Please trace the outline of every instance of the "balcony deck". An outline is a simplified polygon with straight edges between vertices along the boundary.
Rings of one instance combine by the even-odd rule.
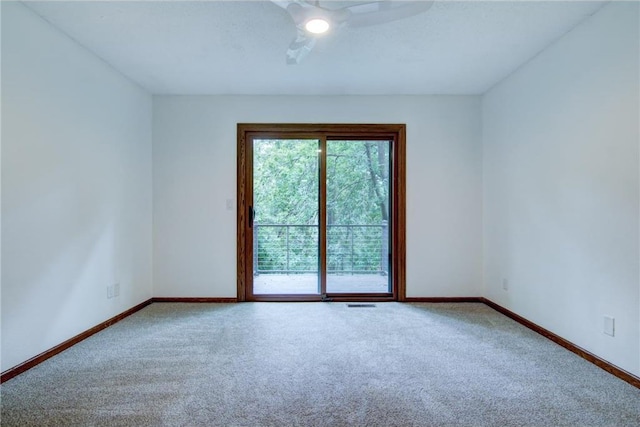
[[[282,294],[318,294],[318,278],[317,274],[261,274],[254,277],[253,293],[257,295]],[[384,293],[388,292],[388,276],[377,274],[329,274],[327,278],[327,293]]]

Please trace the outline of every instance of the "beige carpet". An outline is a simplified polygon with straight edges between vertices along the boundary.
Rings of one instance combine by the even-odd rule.
[[[382,303],[373,308],[349,308],[343,303],[155,304],[0,386],[2,426],[640,426],[640,391],[481,304],[414,304]]]

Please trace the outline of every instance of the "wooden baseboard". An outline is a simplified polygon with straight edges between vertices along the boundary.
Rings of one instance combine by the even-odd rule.
[[[637,388],[640,388],[640,378],[608,362],[548,330],[505,308],[488,299],[483,297],[481,299],[483,303],[504,315],[552,341],[615,376]]]
[[[470,303],[482,303],[483,299],[480,297],[405,297],[402,302],[411,303]]]
[[[236,303],[238,302],[237,298],[225,298],[203,297],[155,297],[151,299],[153,303]]]
[[[152,298],[145,301],[81,333],[46,351],[16,366],[5,371],[0,374],[0,383],[3,383],[54,356],[78,343],[127,317],[152,303]]]

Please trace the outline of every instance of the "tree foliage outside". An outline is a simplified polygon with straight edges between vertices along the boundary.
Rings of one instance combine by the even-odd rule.
[[[257,268],[262,272],[318,272],[319,174],[319,140],[287,140],[265,139],[254,141],[254,206],[256,214],[254,221],[257,241]],[[389,216],[389,141],[329,141],[327,143],[327,180],[327,252],[328,272],[387,272],[387,224]]]
[[[257,264],[257,269],[264,271],[284,272],[289,271],[309,272],[318,270],[318,244],[319,202],[318,183],[319,175],[318,152],[319,140],[256,140],[253,147],[254,153],[253,167],[254,205],[255,212],[254,227],[257,236]],[[290,228],[286,225],[297,225]]]

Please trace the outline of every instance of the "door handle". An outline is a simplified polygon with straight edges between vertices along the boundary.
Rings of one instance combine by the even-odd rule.
[[[249,206],[248,209],[248,222],[249,228],[253,228],[254,221],[255,215],[255,211],[253,208],[253,206]]]

